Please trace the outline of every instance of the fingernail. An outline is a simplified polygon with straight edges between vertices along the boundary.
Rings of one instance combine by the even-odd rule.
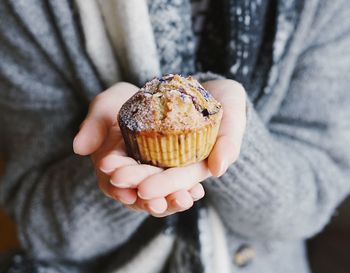
[[[196,201],[204,197],[205,193],[203,192],[199,192],[201,193],[194,192],[193,194],[192,192],[192,197],[194,200],[195,201]]]
[[[164,209],[161,207],[159,207],[155,204],[151,205],[152,204],[148,204],[149,209],[155,213],[159,214],[164,212]]]
[[[76,151],[76,146],[77,136],[75,136],[73,140],[73,149],[74,153],[78,153]]]
[[[102,167],[100,167],[100,171],[102,171],[102,172],[107,174],[112,172],[113,171],[115,170],[113,169],[106,169]]]
[[[185,198],[175,199],[175,201],[176,205],[183,209],[187,209],[191,207],[193,204],[193,199],[189,197]]]
[[[120,188],[129,188],[130,186],[131,185],[121,182],[115,182],[111,180],[110,179],[110,183],[114,186]]]
[[[181,208],[185,208],[187,206],[185,206],[176,199],[174,201],[175,205]]]
[[[148,199],[146,197],[142,195],[140,191],[137,191],[138,198],[139,197],[142,199]]]
[[[105,158],[104,158],[103,162],[100,167],[100,170],[103,172],[108,173],[114,171],[114,168],[115,170],[117,166],[116,164],[115,157],[113,155],[109,155]]]
[[[228,166],[228,165],[226,160],[222,160],[220,167],[219,175],[217,176],[221,176],[225,173]]]
[[[118,198],[120,201],[121,202],[124,204],[129,205],[134,204],[134,200],[129,199],[131,200],[129,200],[123,197],[118,197]]]

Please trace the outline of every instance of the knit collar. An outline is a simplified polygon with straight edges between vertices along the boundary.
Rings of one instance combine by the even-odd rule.
[[[211,1],[209,14],[205,26],[205,32],[200,45],[199,51],[195,52],[193,35],[191,23],[190,0],[169,1],[165,0],[153,0],[148,2],[150,15],[159,56],[162,73],[178,73],[187,74],[202,71],[210,71],[241,82],[247,89],[251,97],[258,98],[261,91],[268,85],[271,67],[280,61],[288,48],[300,15],[305,0],[293,0],[289,1],[275,0],[219,0]]]

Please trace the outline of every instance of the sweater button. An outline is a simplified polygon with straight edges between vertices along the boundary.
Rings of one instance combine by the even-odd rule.
[[[239,267],[244,267],[250,263],[251,263],[255,256],[255,251],[251,246],[247,245],[243,245],[239,247],[234,255],[234,264]]]

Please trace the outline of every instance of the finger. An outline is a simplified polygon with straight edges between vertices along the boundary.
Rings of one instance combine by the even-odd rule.
[[[204,189],[201,183],[199,183],[197,184],[188,191],[191,196],[195,202],[196,201],[197,201],[204,197],[205,193]]]
[[[200,162],[183,167],[171,168],[159,173],[153,175],[147,178],[141,182],[138,186],[138,196],[143,199],[147,200],[166,196],[174,192],[184,189],[188,190],[194,186],[199,181],[204,180],[210,176],[210,173],[207,167],[207,161],[202,161]]]
[[[168,216],[172,214],[186,210],[192,207],[194,202],[191,194],[187,191],[181,190],[166,197],[167,207],[165,210],[164,202],[163,198],[158,199],[154,199],[146,201],[139,198],[136,203],[131,205],[126,206],[137,211],[145,211],[149,213],[155,217],[163,217]]]
[[[132,165],[138,165],[137,161],[131,158],[126,156],[125,145],[120,132],[116,131],[115,126],[113,126],[108,135],[102,147],[98,149],[98,151],[93,154],[92,157],[95,167],[104,173],[109,174],[116,169],[123,166]]]
[[[155,174],[160,173],[164,170],[163,169],[158,167],[153,166],[144,164],[139,164],[137,165],[132,165],[119,168],[111,174],[110,182],[115,186],[122,188],[134,188],[142,181],[148,177]]]
[[[120,156],[126,156],[125,148],[125,144],[119,128],[117,125],[111,127],[102,145],[97,151],[93,153],[93,157],[96,165],[97,164],[98,164],[102,158],[103,158],[110,154],[116,154]]]
[[[111,132],[103,145],[93,156],[95,164],[95,166],[105,173],[109,174],[116,169],[123,166],[130,165],[138,165],[137,161],[127,156],[125,150],[125,144],[122,137],[120,132]]]
[[[223,110],[223,115],[219,130],[218,136],[215,144],[208,158],[208,165],[210,170],[213,175],[218,176],[222,175],[227,169],[229,165],[236,161],[239,155],[242,140],[246,124],[246,96],[244,88],[237,82],[229,80],[223,81],[211,81],[203,84],[218,101],[222,104]]]
[[[163,214],[164,213],[165,213],[168,207],[168,206],[167,202],[165,198],[157,198],[150,200],[143,200],[139,198],[138,198],[136,202],[137,208],[141,209],[149,213],[154,216]]]
[[[76,136],[73,141],[73,149],[76,154],[83,155],[88,155],[92,153],[98,149],[101,145],[104,139],[108,132],[108,124],[104,120],[93,118],[95,117],[88,117],[82,124],[80,130]]]
[[[194,202],[192,197],[190,193],[186,190],[181,190],[174,193],[173,193],[166,197],[168,204],[168,212],[172,212],[172,213],[186,210],[192,207]]]
[[[173,193],[166,197],[167,202],[168,206],[167,205],[167,210],[162,213],[157,213],[151,212],[152,216],[157,217],[163,217],[171,215],[180,212],[190,209],[193,205],[194,201],[192,197],[188,191],[184,190],[180,190],[180,191]]]
[[[120,156],[116,154],[111,154],[106,157],[102,159],[98,164],[97,162],[97,167],[103,172],[107,174],[112,174],[112,172],[119,168],[126,167],[124,166],[138,165],[137,161],[129,157],[124,156]]]
[[[82,155],[88,155],[96,151],[102,144],[108,132],[110,126],[111,126],[116,122],[117,114],[123,103],[135,93],[139,89],[135,86],[127,83],[119,83],[95,97],[90,106],[88,114],[73,142],[73,148],[75,153]]]
[[[145,212],[155,217],[163,217],[168,216],[176,212],[169,212],[168,208],[164,211],[164,204],[163,200],[161,201],[157,201],[155,202],[160,202],[160,207],[159,209],[157,208],[159,205],[153,205],[153,209],[151,209],[147,206],[147,202],[149,202],[150,201],[145,201],[141,199],[137,199],[139,200],[134,204],[130,205],[127,205],[127,207],[133,210],[141,212],[139,211],[141,211]],[[155,211],[160,211],[160,213],[159,213]]]
[[[136,202],[137,198],[136,190],[130,189],[120,189],[115,187],[108,182],[108,179],[100,179],[99,182],[99,186],[102,191],[105,195],[122,203],[128,205],[134,204]]]
[[[137,198],[137,194],[135,190],[131,189],[122,189],[114,187],[111,187],[111,194],[113,198],[117,200],[126,205],[134,204],[136,202]]]

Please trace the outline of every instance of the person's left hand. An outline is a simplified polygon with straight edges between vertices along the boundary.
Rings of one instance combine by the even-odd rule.
[[[192,206],[194,201],[198,200],[204,196],[204,190],[200,182],[211,176],[221,176],[238,157],[246,123],[246,96],[244,88],[237,82],[230,80],[216,80],[204,83],[203,86],[222,104],[224,111],[216,143],[208,158],[200,162],[183,167],[165,169],[143,164],[139,164],[133,159],[126,155],[124,143],[120,134],[119,127],[115,124],[111,127],[107,138],[93,154],[93,159],[98,169],[97,174],[101,181],[100,186],[105,193],[134,209],[146,211],[154,216],[161,217],[188,209]],[[84,126],[78,134],[74,146],[90,145],[85,139],[85,145],[79,145],[77,138],[87,138],[88,131],[84,131]],[[81,154],[86,154],[83,146]],[[111,93],[109,101],[114,98]]]

